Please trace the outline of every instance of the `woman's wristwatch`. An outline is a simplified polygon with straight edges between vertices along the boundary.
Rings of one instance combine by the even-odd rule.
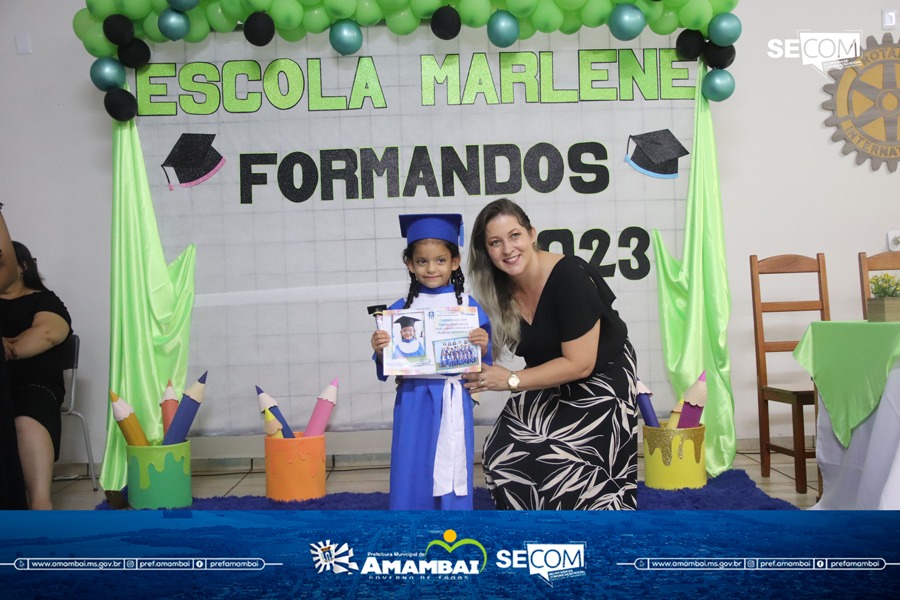
[[[518,387],[520,383],[520,380],[516,371],[511,371],[507,381],[508,386],[510,391],[515,393],[519,391]]]

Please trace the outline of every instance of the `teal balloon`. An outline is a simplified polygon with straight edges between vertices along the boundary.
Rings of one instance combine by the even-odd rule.
[[[612,35],[618,40],[627,41],[637,38],[643,30],[646,24],[646,20],[642,12],[635,6],[631,4],[619,4],[613,10],[609,19],[609,28]]]
[[[702,93],[704,97],[711,101],[719,102],[727,99],[734,93],[735,87],[735,82],[733,77],[726,69],[713,69],[705,75],[701,88]]]
[[[333,24],[329,33],[329,40],[333,49],[343,56],[354,54],[361,48],[363,41],[363,37],[362,32],[359,26],[355,21],[348,19],[342,19],[337,21]]]
[[[189,31],[190,27],[190,19],[185,13],[169,8],[164,11],[159,17],[158,22],[160,32],[168,39],[174,41],[179,40],[185,37]]]
[[[510,13],[504,10],[498,10],[492,14],[487,24],[487,29],[488,37],[492,44],[498,47],[503,48],[509,47],[518,40],[520,29],[518,20]]]
[[[90,68],[90,77],[95,86],[102,91],[107,91],[114,88],[121,88],[125,83],[126,75],[125,70],[121,63],[116,59],[109,57],[103,57],[94,61]]]
[[[728,46],[734,44],[739,38],[742,32],[742,24],[739,18],[732,13],[722,13],[713,17],[709,23],[708,33],[710,41],[720,46]]]
[[[199,0],[168,0],[171,8],[184,12],[190,11],[194,8],[199,4]]]
[[[143,22],[143,28],[146,38],[151,41],[156,43],[160,43],[168,41],[168,38],[160,31],[159,24],[159,15],[152,13],[146,17]]]

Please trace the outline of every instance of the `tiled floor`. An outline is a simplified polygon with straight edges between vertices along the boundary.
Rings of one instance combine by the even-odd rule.
[[[806,463],[810,487],[805,495],[796,493],[793,462],[791,458],[783,455],[772,455],[773,468],[770,478],[761,478],[758,453],[739,453],[734,460],[733,468],[745,470],[761,489],[771,496],[783,499],[800,508],[808,508],[816,502],[817,490],[816,462],[812,459]],[[265,495],[265,473],[260,467],[239,470],[195,471],[192,477],[192,490],[195,497]],[[340,467],[329,469],[327,476],[327,489],[329,493],[344,492],[388,492],[388,468],[383,466],[354,468]],[[76,510],[91,510],[105,499],[104,491],[93,491],[90,478],[82,476],[75,480],[53,481],[53,499],[55,509]],[[476,465],[475,478],[476,485],[484,483],[480,465]],[[643,461],[639,459],[639,479],[643,481]]]

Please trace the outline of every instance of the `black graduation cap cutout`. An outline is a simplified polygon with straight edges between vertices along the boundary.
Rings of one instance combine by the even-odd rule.
[[[400,325],[401,329],[407,327],[414,327],[414,323],[421,320],[413,317],[405,316],[401,316],[394,321],[395,323]]]
[[[211,146],[216,134],[205,134],[183,133],[178,140],[161,166],[169,183],[169,190],[175,190],[166,167],[173,169],[181,187],[190,187],[202,183],[213,176],[224,165],[225,159]]]
[[[629,136],[626,151],[625,161],[636,170],[648,176],[659,178],[678,178],[678,158],[690,154],[668,128],[651,132]],[[635,144],[635,148],[629,157],[629,151],[632,140]]]

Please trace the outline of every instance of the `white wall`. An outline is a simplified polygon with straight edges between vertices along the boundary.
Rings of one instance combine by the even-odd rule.
[[[757,438],[755,379],[748,267],[748,255],[826,252],[833,319],[860,319],[856,253],[885,251],[887,230],[900,228],[900,173],[872,172],[868,163],[858,167],[830,137],[834,129],[823,124],[829,113],[820,106],[829,96],[822,89],[830,80],[797,59],[770,59],[766,52],[770,38],[796,38],[798,30],[829,31],[859,30],[881,41],[881,2],[865,0],[840,5],[808,0],[744,0],[735,11],[745,26],[731,70],[738,84],[734,97],[713,107],[719,157],[730,284],[733,302],[729,333],[738,438]],[[0,0],[0,118],[3,124],[0,151],[0,198],[12,235],[33,249],[47,283],[67,304],[83,342],[78,401],[90,424],[96,461],[104,447],[108,378],[110,205],[111,197],[111,122],[102,105],[103,94],[90,83],[89,68],[93,60],[73,34],[70,21],[85,0],[60,0],[40,6],[28,0]],[[346,434],[329,439],[329,452],[386,450],[385,436],[375,436],[360,446],[358,438]],[[62,462],[84,462],[84,449],[74,423],[65,423]],[[16,55],[15,35],[29,34],[33,53]],[[776,434],[790,432],[787,411],[775,415]],[[246,444],[247,453],[259,456],[258,444]]]

